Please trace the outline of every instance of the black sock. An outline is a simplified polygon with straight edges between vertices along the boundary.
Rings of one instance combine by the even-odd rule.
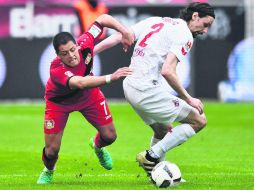
[[[45,152],[45,148],[44,146],[42,153],[42,160],[45,166],[48,170],[53,170],[55,166],[56,161],[57,163],[58,156],[57,156],[54,158],[48,158]]]

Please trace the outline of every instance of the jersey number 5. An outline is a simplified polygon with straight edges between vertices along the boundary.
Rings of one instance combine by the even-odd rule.
[[[150,27],[153,29],[155,30],[153,30],[147,34],[139,44],[139,46],[144,47],[148,46],[147,45],[146,42],[153,34],[157,33],[163,28],[164,24],[162,23],[160,23],[156,24]]]

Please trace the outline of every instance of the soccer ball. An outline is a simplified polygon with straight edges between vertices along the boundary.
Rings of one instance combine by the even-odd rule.
[[[155,166],[151,173],[151,179],[154,184],[156,184],[157,187],[162,188],[172,187],[176,186],[180,183],[181,179],[181,174],[180,170],[176,164],[168,162],[169,161],[162,161]]]

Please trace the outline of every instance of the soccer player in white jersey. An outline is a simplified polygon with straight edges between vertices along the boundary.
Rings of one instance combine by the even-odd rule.
[[[154,134],[151,140],[151,149],[138,154],[136,159],[146,172],[149,175],[156,164],[165,157],[165,153],[171,149],[185,142],[206,126],[207,121],[203,110],[204,106],[200,100],[191,96],[184,88],[180,82],[176,72],[176,66],[186,55],[192,47],[193,40],[197,35],[207,33],[215,18],[214,10],[209,4],[196,2],[191,4],[180,12],[180,18],[158,17],[147,18],[131,27],[136,43],[131,60],[130,68],[133,70],[133,74],[126,77],[123,83],[124,94],[127,100],[142,119],[148,125],[153,129]],[[107,38],[95,47],[95,53],[98,53],[119,43],[121,39],[121,34],[117,33]],[[162,82],[163,76],[170,86],[178,93],[179,97],[174,96],[165,88],[163,88]],[[173,128],[170,125],[176,120],[181,124]]]

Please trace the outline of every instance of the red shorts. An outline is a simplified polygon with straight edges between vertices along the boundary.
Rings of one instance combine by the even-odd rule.
[[[112,117],[110,112],[105,98],[102,92],[97,88],[91,88],[84,98],[82,98],[74,102],[67,104],[61,104],[55,103],[46,99],[46,105],[44,121],[44,133],[49,134],[53,134],[57,133],[61,131],[65,128],[68,117],[71,112],[75,111],[79,111],[86,119],[90,123],[94,126],[102,126],[108,124],[112,122]]]

